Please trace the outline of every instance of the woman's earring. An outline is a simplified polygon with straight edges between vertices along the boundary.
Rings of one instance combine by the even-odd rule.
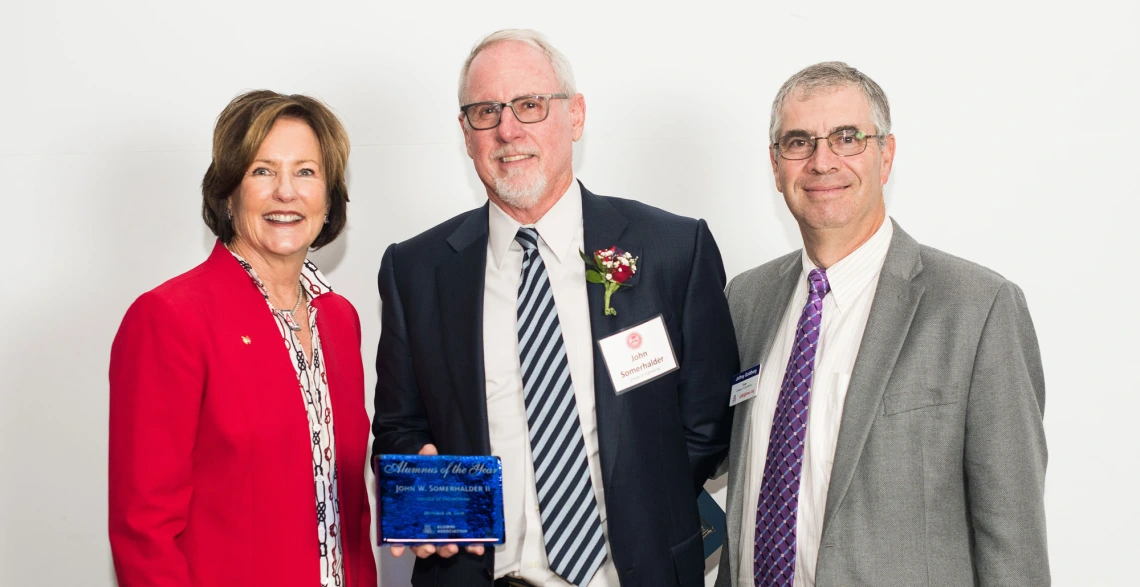
[[[227,221],[228,220],[232,221],[232,213],[227,207],[226,212]]]
[[[329,218],[328,214],[325,214],[324,217],[324,224],[329,224]]]

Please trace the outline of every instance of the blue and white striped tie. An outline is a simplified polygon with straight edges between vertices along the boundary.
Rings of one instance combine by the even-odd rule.
[[[552,291],[544,264],[538,250],[538,234],[534,228],[519,228],[515,238],[525,251],[518,293],[517,324],[523,385],[537,492],[547,555],[551,569],[573,585],[585,586],[606,558],[606,547],[590,474],[566,352]]]

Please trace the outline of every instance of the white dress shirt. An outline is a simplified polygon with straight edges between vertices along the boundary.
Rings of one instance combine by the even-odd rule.
[[[797,524],[797,549],[793,587],[814,587],[825,507],[833,461],[847,389],[893,231],[892,222],[886,218],[874,235],[856,250],[826,270],[831,290],[823,300],[822,323],[816,353],[798,501]],[[802,255],[802,269],[797,287],[789,300],[768,356],[763,359],[757,396],[753,400],[751,429],[746,476],[746,497],[740,542],[740,586],[753,586],[754,579],[755,520],[771,428],[786,366],[793,344],[799,319],[808,298],[808,273],[816,267],[805,251]]]
[[[564,587],[570,584],[549,569],[537,499],[525,406],[517,334],[517,296],[523,260],[523,249],[514,239],[520,224],[492,202],[489,207],[489,234],[484,293],[484,357],[486,396],[491,453],[502,460],[506,543],[495,548],[495,577],[518,576],[539,587]],[[556,204],[533,226],[539,234],[538,249],[546,268],[561,325],[593,487],[607,543],[607,558],[588,585],[592,587],[618,587],[619,581],[609,551],[606,505],[604,498],[595,413],[593,347],[584,265],[578,253],[584,244],[581,190],[576,180]]]

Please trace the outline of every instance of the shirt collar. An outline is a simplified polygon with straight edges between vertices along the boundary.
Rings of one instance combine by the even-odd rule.
[[[306,258],[303,264],[299,280],[311,300],[315,299],[321,295],[332,291],[331,287],[323,274],[312,261]],[[268,294],[262,282],[251,265],[241,256],[231,250],[229,251],[245,271],[264,298],[268,300]]]
[[[879,228],[869,239],[848,255],[828,268],[826,272],[832,298],[840,312],[853,303],[868,286],[876,280],[883,266],[893,233],[893,221],[887,216]],[[801,282],[806,283],[810,271],[817,268],[804,249],[801,254],[801,263],[802,267]]]
[[[571,251],[577,235],[581,235],[583,224],[581,187],[576,179],[572,179],[570,186],[554,206],[541,217],[533,226],[554,256],[550,261],[561,263],[568,254],[577,259],[577,251]],[[497,268],[501,268],[507,252],[512,246],[521,249],[514,239],[521,224],[507,214],[492,201],[489,207],[489,244],[492,260]]]

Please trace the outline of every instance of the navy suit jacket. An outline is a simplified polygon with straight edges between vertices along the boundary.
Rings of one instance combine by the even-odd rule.
[[[592,333],[596,340],[662,314],[681,368],[619,396],[615,391],[596,343],[594,354],[596,413],[609,534],[608,549],[624,587],[702,586],[704,562],[696,495],[727,452],[731,423],[728,401],[732,377],[740,365],[733,327],[724,294],[725,276],[720,253],[704,221],[680,217],[634,201],[593,195],[583,187],[584,245],[590,251],[616,246],[639,257],[637,274],[611,299],[618,316],[603,316],[603,286],[587,283]],[[483,357],[483,295],[488,236],[488,204],[445,222],[405,242],[391,245],[385,252],[379,274],[379,289],[383,304],[382,329],[377,358],[378,381],[375,397],[374,454],[415,454],[425,443],[434,443],[441,454],[490,455]],[[464,552],[449,558],[417,559],[411,582],[417,587],[468,587],[492,584],[493,548],[481,558]]]

